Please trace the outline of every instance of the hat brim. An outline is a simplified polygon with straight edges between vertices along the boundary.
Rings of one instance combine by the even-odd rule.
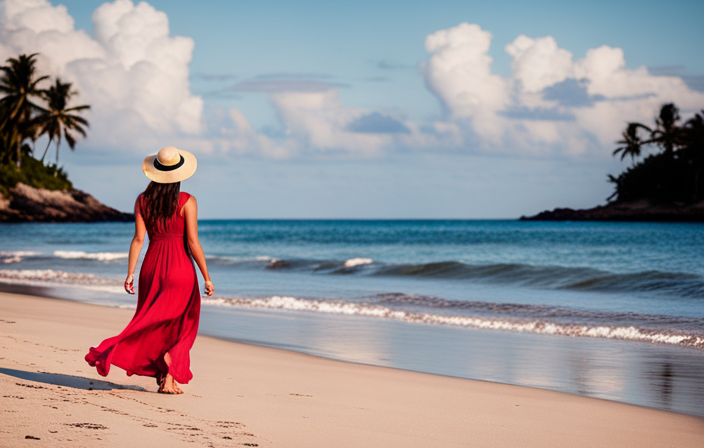
[[[169,171],[164,171],[157,169],[154,165],[154,161],[156,158],[156,154],[148,156],[144,159],[143,166],[143,171],[146,176],[153,181],[159,183],[173,183],[182,181],[190,177],[195,173],[197,166],[197,161],[194,155],[190,152],[178,149],[177,151],[184,159],[183,165],[176,169]]]

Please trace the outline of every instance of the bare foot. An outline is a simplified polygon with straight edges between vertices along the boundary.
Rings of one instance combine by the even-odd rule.
[[[158,392],[166,394],[182,394],[183,392],[178,386],[175,381],[171,374],[166,374],[163,383]]]
[[[182,389],[181,390],[177,382],[175,380],[173,381],[174,389],[175,389],[177,394],[182,394],[184,393]]]
[[[160,372],[155,376],[156,382],[160,389],[163,385],[165,378],[166,374]]]

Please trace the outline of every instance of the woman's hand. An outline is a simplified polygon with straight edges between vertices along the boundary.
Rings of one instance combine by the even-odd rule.
[[[214,292],[214,286],[212,282],[213,281],[205,281],[205,294],[208,296],[212,296]]]
[[[134,276],[135,275],[132,274],[128,275],[125,281],[124,287],[127,293],[131,295],[134,295],[135,293],[133,285],[134,281]]]

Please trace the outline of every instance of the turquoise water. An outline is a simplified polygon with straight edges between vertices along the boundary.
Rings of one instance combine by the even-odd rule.
[[[482,221],[318,221],[240,220],[199,222],[200,235],[217,295],[204,299],[201,333],[357,362],[566,391],[704,416],[704,225],[697,224]],[[30,287],[43,294],[114,306],[133,307],[135,299],[121,292],[133,225],[121,223],[93,224],[21,224],[0,226],[0,280],[5,290]]]

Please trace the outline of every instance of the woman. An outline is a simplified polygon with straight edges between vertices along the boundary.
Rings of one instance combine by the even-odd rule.
[[[144,158],[143,171],[152,181],[144,192],[138,196],[135,205],[135,234],[130,247],[125,288],[129,294],[134,294],[133,284],[134,274],[146,231],[150,242],[141,267],[138,286],[138,304],[132,319],[120,335],[105,340],[96,348],[91,348],[85,359],[91,366],[95,366],[101,376],[107,376],[111,364],[123,368],[127,373],[155,377],[159,386],[159,393],[183,394],[177,383],[186,384],[192,377],[189,354],[197,333],[200,309],[200,296],[193,259],[199,267],[205,281],[205,292],[209,297],[214,293],[214,287],[207,270],[204,254],[197,235],[197,205],[194,197],[180,191],[180,182],[194,174],[197,165],[195,157],[191,153],[171,147],[164,147],[155,155]]]

